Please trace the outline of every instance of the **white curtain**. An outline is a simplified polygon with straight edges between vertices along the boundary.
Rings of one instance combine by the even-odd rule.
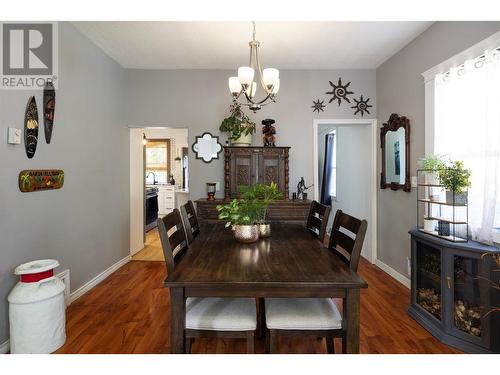
[[[472,239],[482,242],[492,243],[492,230],[500,221],[500,54],[496,51],[486,51],[483,57],[465,62],[464,66],[451,69],[448,74],[435,76],[435,124],[434,153],[444,155],[453,160],[463,160],[466,167],[471,169],[471,187],[469,191],[469,223]]]

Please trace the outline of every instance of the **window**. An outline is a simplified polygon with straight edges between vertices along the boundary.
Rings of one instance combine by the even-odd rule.
[[[479,241],[491,243],[495,236],[496,228],[500,229],[500,63],[500,50],[487,50],[484,54],[457,67],[453,67],[446,73],[436,75],[434,81],[434,128],[433,153],[443,155],[453,160],[463,160],[466,167],[471,169],[471,186],[469,190],[469,222],[472,238]]]
[[[146,144],[146,178],[146,183],[152,184],[155,178],[158,183],[164,183],[168,182],[168,176],[171,170],[170,151],[170,139],[149,139]]]

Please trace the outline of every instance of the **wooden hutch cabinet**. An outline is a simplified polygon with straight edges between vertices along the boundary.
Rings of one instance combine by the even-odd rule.
[[[278,189],[282,192],[285,199],[288,199],[289,193],[289,147],[236,147],[224,146],[225,164],[225,198],[230,199],[238,196],[238,186],[250,186],[258,183],[262,183],[267,185],[274,181],[278,185]]]

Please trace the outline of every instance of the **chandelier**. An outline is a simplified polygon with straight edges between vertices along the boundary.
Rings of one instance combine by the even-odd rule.
[[[259,50],[260,42],[255,39],[255,22],[252,20],[253,28],[253,39],[249,42],[250,52],[249,66],[243,66],[238,68],[238,77],[229,77],[229,88],[234,102],[249,107],[254,113],[263,106],[275,101],[280,85],[279,70],[274,68],[267,68],[262,70],[259,58]],[[255,71],[257,71],[262,89],[264,90],[265,96],[262,100],[256,100],[255,96],[257,89],[257,84],[254,80]],[[247,102],[240,102],[239,99],[243,95]]]

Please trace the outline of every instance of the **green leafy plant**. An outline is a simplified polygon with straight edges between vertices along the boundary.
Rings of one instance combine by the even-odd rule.
[[[443,169],[439,170],[439,176],[441,183],[446,190],[452,191],[457,194],[462,193],[465,189],[471,185],[470,182],[471,170],[465,168],[462,161],[450,161],[450,165]]]
[[[441,155],[428,155],[427,157],[420,159],[421,165],[424,170],[436,171],[440,169],[446,168],[446,164]]]
[[[256,130],[256,126],[255,122],[252,122],[249,117],[245,115],[241,107],[238,103],[233,103],[230,107],[230,116],[224,119],[221,124],[219,128],[220,132],[227,132],[229,140],[235,141],[243,135],[255,134]]]
[[[219,213],[218,218],[226,221],[225,227],[228,227],[234,225],[253,225],[259,219],[260,205],[253,200],[237,199],[232,199],[229,203],[221,205],[217,205],[216,209]]]
[[[260,184],[256,184],[250,187],[246,187],[242,186],[239,188],[242,199],[253,201],[259,208],[259,214],[258,223],[265,223],[267,218],[267,210],[268,206],[278,199],[282,198],[282,193],[278,189],[277,184],[272,181],[270,185]]]

